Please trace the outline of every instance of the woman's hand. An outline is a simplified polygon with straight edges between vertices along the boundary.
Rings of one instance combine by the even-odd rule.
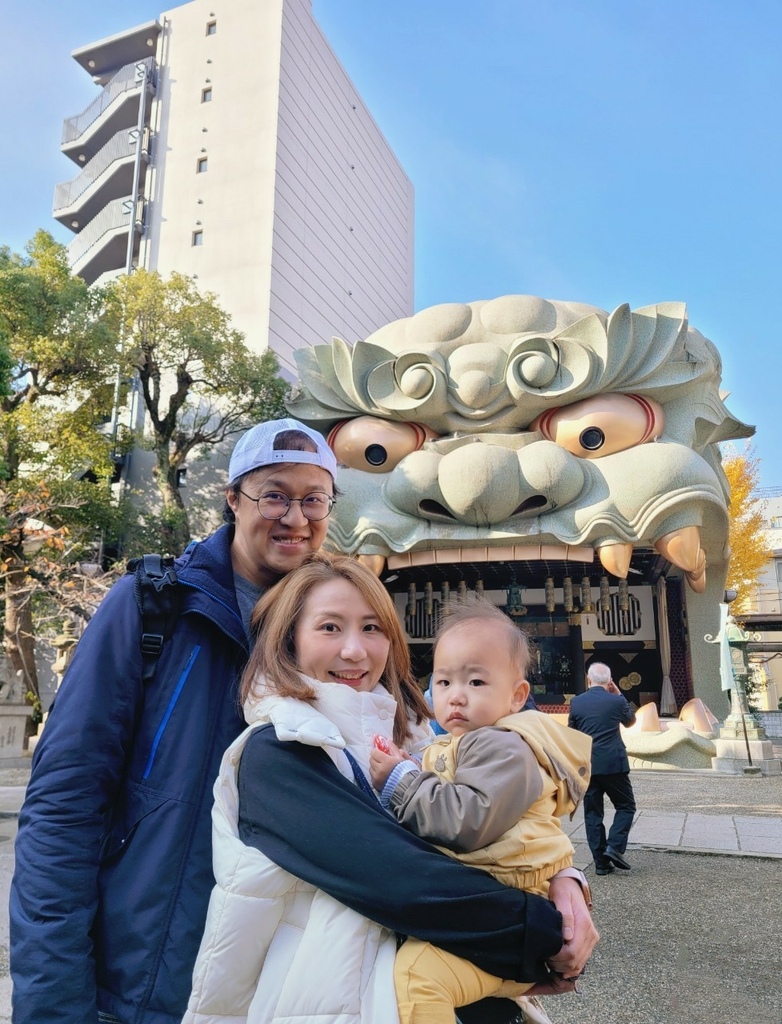
[[[565,981],[574,981],[582,973],[591,954],[599,939],[599,935],[593,923],[581,886],[577,880],[569,876],[555,877],[550,882],[549,896],[562,916],[563,945],[560,951],[548,961],[550,968]],[[557,988],[556,991],[566,991],[569,989]],[[544,994],[536,991],[532,994]]]
[[[409,759],[409,755],[398,747],[391,741],[377,735],[374,740],[374,746],[370,753],[369,763],[372,785],[377,791],[381,791],[394,767],[404,760]]]

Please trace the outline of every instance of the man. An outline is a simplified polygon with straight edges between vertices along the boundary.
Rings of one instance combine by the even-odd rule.
[[[631,866],[624,855],[636,808],[629,772],[630,768],[626,749],[620,733],[620,725],[631,726],[635,720],[635,713],[631,705],[621,694],[612,679],[610,670],[605,664],[594,662],[587,671],[588,690],[570,700],[568,726],[592,736],[591,779],[583,801],[586,834],[598,876],[610,874],[616,868],[630,870]],[[615,809],[615,816],[607,839],[604,824],[604,795],[608,796]]]
[[[141,617],[134,595],[134,577],[124,576],[105,598],[81,639],[36,749],[26,800],[20,815],[10,902],[14,1024],[179,1024],[185,1011],[213,879],[211,864],[211,792],[223,752],[244,726],[238,703],[238,682],[251,646],[250,614],[259,595],[323,545],[334,500],[336,459],[321,436],[293,419],[259,424],[240,438],[230,459],[224,516],[228,523],[203,542],[192,546],[176,563],[181,605],[173,633],[165,642],[151,682],[142,682]],[[597,939],[577,881],[565,876],[553,898],[562,915],[563,950],[549,961],[561,972],[579,973]],[[508,908],[522,928],[534,910],[542,918],[553,913],[548,906]]]
[[[172,636],[165,641],[151,682],[142,683],[141,618],[130,574],[119,581],[101,604],[78,645],[38,745],[19,827],[10,909],[15,1021],[19,1024],[173,1022],[181,1019],[189,995],[191,974],[212,885],[210,818],[213,785],[223,751],[245,726],[237,700],[237,683],[250,651],[250,612],[261,593],[323,545],[334,498],[336,459],[322,437],[293,419],[258,424],[241,437],[230,458],[223,527],[205,541],[192,546],[176,563],[181,605]]]

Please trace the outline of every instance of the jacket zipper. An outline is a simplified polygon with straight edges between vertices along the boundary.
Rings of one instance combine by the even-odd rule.
[[[184,685],[201,648],[198,644],[193,650],[181,675],[162,720],[155,735],[149,755],[141,779],[146,780],[151,773],[158,748],[164,732]],[[180,580],[181,585],[191,587],[226,609],[234,619],[238,621],[244,635],[244,629],[241,619],[231,606],[204,588],[184,580]],[[218,619],[199,609],[198,614],[210,621],[222,632],[235,641],[236,638],[226,633],[225,627]],[[243,638],[242,643],[244,650],[248,651],[247,640]]]
[[[143,774],[142,779],[146,780],[150,775],[158,748],[164,732],[182,690],[198,655],[201,649],[200,645],[196,645],[192,651],[178,681],[154,738],[150,752]]]

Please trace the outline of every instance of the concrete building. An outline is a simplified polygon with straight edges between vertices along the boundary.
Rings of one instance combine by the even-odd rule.
[[[782,488],[766,488],[757,493],[765,505],[767,531],[766,536],[768,546],[773,555],[759,581],[749,613],[744,619],[747,630],[760,633],[762,641],[777,643],[782,640]],[[766,684],[758,702],[767,710],[776,711],[782,698],[782,654],[769,652],[753,655],[751,659],[757,667],[756,674],[759,681]]]
[[[410,182],[312,17],[311,0],[191,0],[152,21],[77,49],[72,55],[101,89],[87,109],[64,121],[62,150],[80,169],[76,177],[56,187],[53,215],[77,234],[69,248],[73,269],[91,284],[138,265],[167,274],[174,270],[196,277],[200,289],[213,291],[256,352],[271,346],[288,376],[295,376],[292,352],[301,346],[326,342],[335,334],[352,343],[393,319],[411,314],[413,305],[413,190]]]

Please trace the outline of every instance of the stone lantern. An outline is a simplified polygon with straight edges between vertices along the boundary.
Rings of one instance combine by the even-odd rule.
[[[78,640],[74,623],[70,620],[64,620],[62,632],[53,638],[51,645],[58,653],[52,665],[52,670],[56,678],[56,691],[59,687],[69,663]],[[34,750],[37,741],[41,734],[49,712],[45,712],[39,725],[35,736],[31,736],[27,746],[30,751]]]
[[[740,628],[732,616],[728,614],[721,640],[728,648],[733,680],[731,691],[731,711],[720,730],[719,738],[715,741],[716,757],[712,758],[712,767],[716,770],[737,774],[774,775],[782,774],[782,763],[773,757],[773,748],[764,731],[749,707],[746,688],[751,670],[748,654],[754,637]]]
[[[66,620],[63,624],[63,631],[50,642],[57,651],[57,657],[52,665],[52,670],[57,678],[57,689],[58,689],[72,656],[73,651],[78,641],[74,624],[71,620]]]

